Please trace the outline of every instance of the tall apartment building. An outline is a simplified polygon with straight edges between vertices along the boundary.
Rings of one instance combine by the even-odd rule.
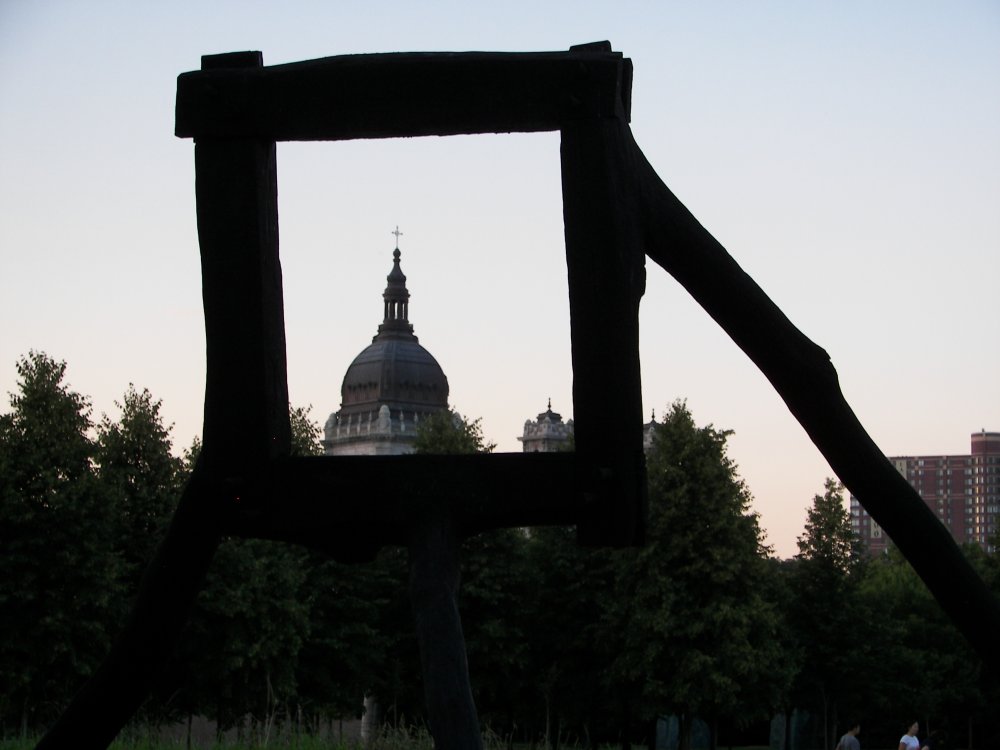
[[[1000,524],[1000,432],[986,432],[972,433],[970,453],[966,455],[936,456],[902,456],[889,458],[897,469],[917,491],[926,504],[936,513],[958,543],[975,543],[987,548],[991,536]],[[850,496],[850,508],[852,527],[870,552],[876,554],[884,552],[889,541],[881,529],[862,507],[856,497]]]

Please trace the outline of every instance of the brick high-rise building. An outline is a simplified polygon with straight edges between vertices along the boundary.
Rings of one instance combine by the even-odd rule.
[[[970,454],[964,455],[938,456],[902,456],[889,458],[897,469],[917,491],[926,503],[944,524],[958,543],[973,543],[988,547],[991,536],[1000,524],[1000,432],[986,432],[972,433]],[[888,541],[882,530],[861,506],[857,499],[851,494],[850,507],[852,526],[870,552],[877,554],[885,551]]]

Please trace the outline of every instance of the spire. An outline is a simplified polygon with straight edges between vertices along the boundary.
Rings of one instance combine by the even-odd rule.
[[[560,414],[552,411],[551,397],[549,397],[546,412],[543,412],[538,415],[538,422],[561,422],[562,418]]]
[[[393,253],[393,266],[387,277],[387,285],[383,294],[384,306],[384,316],[383,323],[379,326],[376,339],[383,336],[394,335],[417,340],[413,333],[413,328],[408,319],[408,301],[410,296],[406,286],[406,277],[401,270],[400,261],[401,252],[398,247],[399,236],[403,234],[397,229],[391,234],[396,235],[396,247]]]

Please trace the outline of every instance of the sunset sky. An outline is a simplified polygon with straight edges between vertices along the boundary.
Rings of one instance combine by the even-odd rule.
[[[33,348],[67,361],[70,387],[93,398],[94,416],[112,415],[130,382],[160,398],[178,451],[200,433],[205,360],[191,142],[172,136],[176,76],[199,67],[201,54],[261,49],[266,65],[350,53],[405,51],[549,51],[605,39],[634,62],[632,128],[640,147],[664,181],[805,334],[830,353],[848,400],[879,446],[889,455],[967,453],[971,431],[1000,429],[1000,4],[994,2],[537,2],[183,2],[163,3],[4,0],[0,16],[0,411],[16,386],[15,361]],[[321,423],[339,407],[342,373],[376,332],[397,224],[415,332],[445,369],[455,409],[482,423],[499,450],[516,451],[524,421],[547,406],[572,417],[569,327],[557,133],[278,145],[278,182],[290,397]],[[661,414],[674,399],[685,398],[697,422],[735,431],[729,445],[777,554],[794,555],[807,507],[832,471],[758,370],[667,274],[651,263],[641,314],[644,411]]]

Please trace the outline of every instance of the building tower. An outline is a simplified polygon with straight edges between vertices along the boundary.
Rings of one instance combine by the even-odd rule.
[[[551,406],[551,399],[549,399],[547,411],[539,414],[536,420],[527,419],[525,422],[522,436],[516,439],[522,443],[523,452],[558,452],[569,448],[574,431],[574,426],[572,418],[564,424],[561,415],[552,411]]]
[[[448,408],[449,385],[443,370],[433,356],[420,344],[408,319],[409,294],[401,267],[397,233],[397,246],[393,253],[393,264],[383,296],[384,317],[371,344],[358,354],[346,371],[342,385],[340,410],[330,415],[325,424],[323,444],[327,455],[398,455],[412,452],[417,425],[422,417]]]
[[[522,443],[523,452],[556,452],[571,449],[574,432],[574,421],[571,419],[564,423],[560,414],[552,411],[550,398],[546,412],[540,413],[535,420],[529,419],[525,421],[522,435],[516,439]],[[651,421],[642,425],[644,450],[647,454],[652,446],[654,432],[658,426],[653,412]]]

